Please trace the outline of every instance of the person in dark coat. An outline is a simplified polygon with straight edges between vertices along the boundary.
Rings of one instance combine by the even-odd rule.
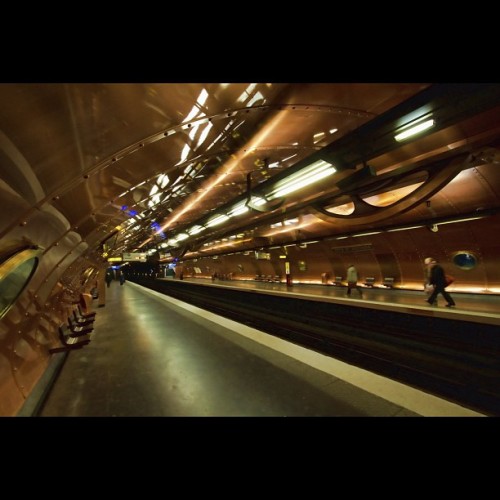
[[[109,288],[111,283],[113,279],[113,277],[111,273],[106,273],[105,280],[108,288]]]
[[[434,290],[431,294],[427,300],[428,304],[432,306],[438,295],[440,292],[447,302],[446,307],[455,307],[456,304],[450,294],[445,290],[446,286],[446,282],[445,273],[443,267],[437,263],[434,259],[431,259],[429,264],[430,270],[429,283],[434,286]]]
[[[435,262],[434,258],[429,257],[425,259],[424,263],[426,267],[425,270],[425,278],[424,289],[428,296],[430,296],[434,290],[434,286],[430,283],[431,272],[432,266]],[[432,305],[438,306],[437,300],[437,297],[436,297]]]

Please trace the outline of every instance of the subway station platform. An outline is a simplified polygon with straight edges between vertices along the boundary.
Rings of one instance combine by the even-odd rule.
[[[307,298],[314,300],[329,301],[376,309],[398,311],[406,314],[425,315],[436,317],[450,318],[478,323],[500,325],[500,296],[495,294],[481,294],[457,292],[451,287],[447,289],[457,303],[455,308],[445,308],[446,302],[442,296],[438,295],[437,306],[431,306],[426,303],[428,296],[423,290],[401,289],[391,289],[384,287],[371,287],[359,286],[363,294],[362,300],[354,289],[350,298],[346,296],[347,288],[343,286],[312,284],[295,284],[289,287],[284,283],[263,282],[238,280],[217,280],[213,282],[208,279],[189,278],[182,280],[188,283],[209,284],[220,287],[253,290],[265,294],[279,294]]]
[[[92,342],[84,349],[70,353],[41,411],[40,416],[475,416],[482,414],[432,395],[291,343],[130,282],[122,286],[115,281],[107,291],[106,306],[98,310]],[[417,309],[425,298],[424,294],[386,290],[365,290],[364,299],[345,299],[345,290],[328,286],[302,285],[293,287],[293,293],[339,294],[338,300],[378,303],[376,298],[387,296],[386,304],[408,306],[414,300]],[[482,297],[479,301],[472,300],[466,314],[492,316],[499,297]],[[245,282],[223,282],[213,286],[247,286],[262,290],[283,290],[286,285]],[[456,294],[457,308],[451,312],[442,306],[443,314],[464,314],[466,300]]]

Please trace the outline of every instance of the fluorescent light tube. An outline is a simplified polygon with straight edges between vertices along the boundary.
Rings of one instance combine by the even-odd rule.
[[[305,168],[283,180],[277,183],[274,189],[266,197],[271,200],[282,197],[318,181],[336,172],[336,169],[329,163],[323,160],[319,160]]]
[[[251,199],[252,204],[256,206],[260,206],[266,203],[266,200],[263,198],[255,196],[252,196]]]
[[[190,235],[194,235],[199,233],[205,229],[205,227],[199,225],[195,225],[197,226],[194,226],[187,231]]]
[[[448,224],[452,223],[463,222],[480,219],[486,217],[484,216],[478,216],[476,217],[471,217],[462,219],[458,219],[447,221],[436,223],[438,225]]]
[[[397,142],[402,141],[410,137],[428,129],[434,126],[435,122],[432,118],[423,122],[417,124],[409,128],[398,134],[394,137]]]
[[[353,234],[352,237],[358,237],[372,235],[379,234],[382,232],[380,231],[376,231],[374,232],[370,232],[357,234]]]
[[[406,230],[414,229],[423,227],[425,226],[418,225],[416,226],[407,227],[399,228],[386,230],[389,232],[396,232]]]
[[[216,216],[211,219],[206,223],[206,227],[211,227],[222,223],[229,219],[229,216],[225,215],[226,214],[222,214],[217,216]]]
[[[227,213],[229,217],[237,216],[242,214],[248,212],[249,208],[245,205],[245,202],[241,202],[237,204]]]

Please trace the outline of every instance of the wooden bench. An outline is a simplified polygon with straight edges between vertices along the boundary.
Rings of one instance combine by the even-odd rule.
[[[382,285],[388,288],[393,288],[394,286],[394,278],[392,277],[385,277],[383,281]]]
[[[78,323],[68,316],[68,325],[71,332],[70,336],[79,336],[87,334],[92,332],[93,328],[92,323],[93,325],[93,320],[88,320],[91,322]]]
[[[95,317],[88,317],[86,318],[77,314],[73,309],[73,319],[74,323],[78,326],[86,326],[93,323],[95,319]]]
[[[373,288],[375,280],[375,278],[373,277],[366,277],[365,279],[364,286],[368,287]]]
[[[89,344],[91,340],[88,334],[82,335],[76,335],[71,331],[67,325],[63,324],[58,327],[59,333],[59,339],[62,345],[59,347],[49,349],[49,353],[53,354],[54,353],[66,352],[72,350],[80,349]]]
[[[80,304],[77,305],[78,311],[80,316],[84,318],[95,318],[96,314],[96,312],[89,312],[87,313],[83,311],[80,305]]]

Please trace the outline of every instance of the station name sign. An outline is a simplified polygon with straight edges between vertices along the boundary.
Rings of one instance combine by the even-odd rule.
[[[122,258],[125,263],[125,261],[146,262],[147,260],[147,254],[145,253],[141,253],[136,252],[132,253],[122,253]]]
[[[371,244],[360,244],[358,245],[344,246],[336,247],[332,247],[332,251],[336,253],[352,253],[369,251],[371,250],[373,245]]]
[[[271,260],[271,254],[267,252],[257,251],[255,251],[255,258],[258,260]]]

